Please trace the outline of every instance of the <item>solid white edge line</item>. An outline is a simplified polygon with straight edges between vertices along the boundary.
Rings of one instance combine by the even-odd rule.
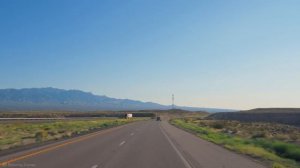
[[[184,157],[181,153],[177,148],[175,145],[168,136],[161,126],[161,125],[160,123],[160,128],[162,132],[166,138],[173,148],[178,155],[181,159],[183,162],[186,168],[193,168],[189,163]]]

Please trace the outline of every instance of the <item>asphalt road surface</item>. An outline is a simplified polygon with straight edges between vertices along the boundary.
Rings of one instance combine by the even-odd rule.
[[[101,131],[72,139],[17,153],[1,157],[0,161],[6,165],[3,167],[42,168],[265,168],[262,165],[245,156],[239,155],[206,141],[202,140],[195,136],[179,129],[171,125],[164,121],[155,121],[143,121]]]

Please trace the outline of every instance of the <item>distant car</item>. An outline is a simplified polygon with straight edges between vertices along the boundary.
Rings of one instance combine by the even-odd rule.
[[[161,121],[161,118],[160,117],[156,117],[156,121]]]

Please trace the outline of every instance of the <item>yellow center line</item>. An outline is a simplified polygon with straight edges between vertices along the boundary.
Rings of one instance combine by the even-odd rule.
[[[29,152],[25,154],[18,157],[1,162],[0,161],[0,166],[6,166],[11,163],[31,157],[36,156],[36,155],[51,151],[67,145],[82,141],[93,137],[99,135],[111,132],[111,131],[119,129],[123,127],[124,126],[118,126],[120,127],[112,128],[107,130],[103,130],[98,132],[86,135],[82,137],[77,138],[73,140],[72,139],[64,143],[56,145],[50,146],[44,149],[38,150],[31,152]]]

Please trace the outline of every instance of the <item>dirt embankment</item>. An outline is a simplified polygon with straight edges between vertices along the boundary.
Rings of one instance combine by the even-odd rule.
[[[300,127],[300,109],[255,109],[253,110],[243,111],[237,112],[233,112],[215,113],[208,116],[207,119],[224,120],[234,120],[244,122],[263,122],[278,123],[292,125]]]

